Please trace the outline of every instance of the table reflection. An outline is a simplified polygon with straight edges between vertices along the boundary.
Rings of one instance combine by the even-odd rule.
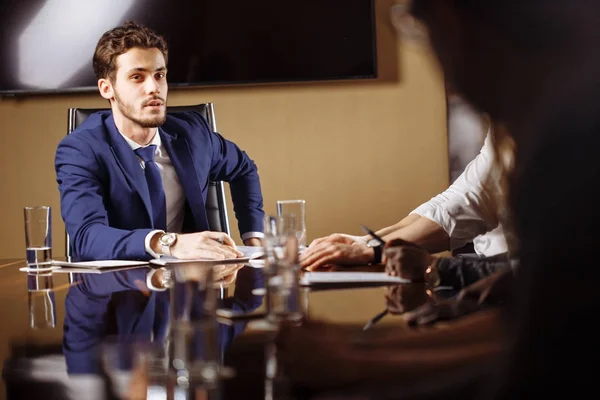
[[[28,300],[29,312],[29,327],[35,329],[54,328],[56,325],[56,302],[55,298],[53,277],[51,273],[30,273],[27,277]]]
[[[96,373],[102,373],[101,344],[109,338],[125,341],[148,342],[162,344],[169,340],[170,302],[170,291],[152,291],[147,288],[146,281],[147,267],[130,270],[99,274],[75,274],[75,283],[69,290],[66,297],[63,342],[63,351],[66,361],[68,375]],[[262,295],[255,294],[253,290],[264,286],[262,270],[244,266],[231,271],[231,266],[215,266],[215,275],[214,290],[224,292],[226,288],[234,287],[232,295],[219,298],[219,307],[230,309],[235,312],[250,313],[262,304]],[[246,324],[243,320],[234,324],[218,324],[216,329],[217,343],[217,350],[221,356],[235,337],[245,330]]]

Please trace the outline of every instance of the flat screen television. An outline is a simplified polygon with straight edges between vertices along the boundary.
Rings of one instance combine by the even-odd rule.
[[[0,95],[96,91],[96,83],[91,64],[94,47],[103,32],[130,19],[153,28],[167,39],[169,46],[169,87],[357,79],[369,79],[377,76],[374,0],[305,0],[293,2],[282,0],[1,0],[0,12]]]

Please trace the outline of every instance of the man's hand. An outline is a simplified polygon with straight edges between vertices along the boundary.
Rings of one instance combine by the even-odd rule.
[[[316,245],[312,245],[303,252],[300,257],[300,265],[308,271],[312,271],[330,264],[343,265],[353,265],[368,264],[373,260],[374,254],[373,249],[363,244],[356,243],[352,244],[348,244],[336,242],[329,242],[325,241]]]
[[[426,250],[418,246],[399,239],[395,239],[386,244],[383,255],[383,262],[385,265],[385,270],[388,275],[395,276],[415,281],[424,281],[425,269],[435,261],[435,257],[431,256]]]
[[[256,237],[252,237],[252,238],[245,239],[243,242],[245,246],[249,246],[262,247],[263,245],[261,239]]]
[[[237,250],[235,242],[226,233],[218,232],[205,231],[196,233],[178,235],[177,241],[171,248],[171,255],[179,259],[191,259],[204,258],[217,260],[221,259],[242,257],[243,253]]]
[[[361,236],[356,236],[340,233],[336,233],[330,235],[313,240],[309,246],[309,248],[325,243],[336,243],[347,244],[362,243],[366,244],[368,240]]]

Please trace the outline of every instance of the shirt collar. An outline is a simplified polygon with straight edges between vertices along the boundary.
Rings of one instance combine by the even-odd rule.
[[[146,147],[150,145],[156,145],[157,148],[160,148],[161,144],[162,144],[159,132],[159,128],[157,128],[156,132],[151,142],[146,145],[147,146],[143,146],[137,143],[124,135],[119,131],[121,135],[132,149],[133,150],[135,150],[142,147]]]

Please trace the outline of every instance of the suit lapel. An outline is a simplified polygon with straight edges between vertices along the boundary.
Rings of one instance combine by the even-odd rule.
[[[112,114],[104,122],[107,131],[109,135],[110,146],[116,161],[126,178],[139,194],[145,206],[150,222],[153,223],[151,203],[148,187],[143,169],[141,167],[137,157],[131,148],[123,138],[116,128]]]
[[[194,162],[191,151],[185,136],[165,132],[163,128],[158,130],[161,137],[162,144],[166,149],[172,162],[188,202],[196,223],[196,228],[198,231],[209,230],[205,204],[202,195],[202,185],[208,183],[203,181],[201,186],[201,184]]]

